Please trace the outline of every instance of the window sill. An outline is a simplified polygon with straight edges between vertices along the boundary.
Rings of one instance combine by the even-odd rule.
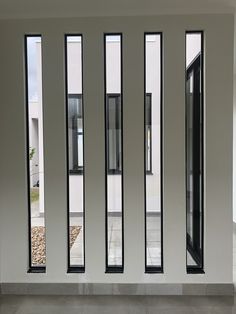
[[[196,266],[195,267],[193,266],[189,267],[187,267],[187,274],[205,274],[204,270],[203,269],[203,268]]]
[[[110,274],[112,273],[117,274],[115,273],[119,274],[117,273],[123,273],[124,271],[124,270],[123,266],[109,266],[111,267],[107,267],[105,273],[110,273]]]
[[[163,273],[163,267],[161,266],[146,266],[145,271],[146,274],[156,274],[154,273],[158,274]]]
[[[84,173],[84,171],[82,170],[69,170],[69,175],[83,175]]]
[[[46,267],[44,266],[33,266],[29,268],[27,272],[28,273],[46,273]]]
[[[68,267],[67,273],[85,273],[85,267],[83,266],[72,266]]]

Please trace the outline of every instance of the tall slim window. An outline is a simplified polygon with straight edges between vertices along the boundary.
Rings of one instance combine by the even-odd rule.
[[[145,171],[144,175],[145,191],[145,272],[163,272],[162,251],[162,33],[146,33],[144,39],[145,37],[145,88],[144,111],[145,121],[144,119],[145,161]]]
[[[186,179],[187,231],[187,272],[192,273],[196,273],[203,272],[203,32],[187,32],[186,35]]]
[[[105,164],[106,176],[105,174],[106,186],[106,272],[123,272],[124,263],[123,246],[123,158],[122,119],[122,47],[122,34],[105,34],[104,38],[105,72],[105,138],[106,160]]]
[[[29,272],[44,272],[46,263],[46,250],[45,229],[44,206],[44,164],[43,141],[43,119],[42,96],[42,74],[41,51],[41,35],[27,35],[25,38],[25,59],[26,71],[25,75],[26,79],[26,110],[27,146],[26,154],[27,158],[28,186],[29,230]]]
[[[68,272],[84,272],[85,268],[84,239],[84,159],[83,120],[83,90],[82,69],[83,63],[82,52],[83,48],[82,37],[81,35],[65,35],[66,75],[66,109],[67,141],[67,183],[68,193],[67,197],[68,213]]]

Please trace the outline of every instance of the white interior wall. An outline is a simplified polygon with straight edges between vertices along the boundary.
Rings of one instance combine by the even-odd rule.
[[[232,131],[233,51],[233,15],[195,15],[193,16],[178,16],[60,19],[0,21],[0,35],[2,46],[0,51],[1,69],[0,75],[2,120],[0,136],[2,145],[1,160],[1,223],[1,282],[115,282],[130,283],[134,282],[183,283],[227,283],[232,282]],[[164,61],[164,232],[164,274],[144,274],[144,223],[143,206],[144,202],[143,181],[143,98],[144,94],[143,51],[143,32],[148,31],[163,31]],[[104,163],[103,32],[116,31],[124,34],[124,154],[125,252],[125,274],[104,274],[105,260]],[[204,30],[205,36],[205,248],[205,275],[186,275],[186,268],[185,148],[185,30]],[[84,34],[84,97],[86,105],[85,110],[85,151],[86,161],[85,184],[86,221],[85,233],[86,255],[86,272],[82,274],[66,274],[66,197],[64,73],[64,33],[77,32]],[[27,274],[27,201],[25,147],[25,124],[24,63],[23,36],[28,33],[41,33],[43,37],[43,79],[44,121],[45,203],[47,251],[47,274]],[[221,46],[217,44],[221,37]],[[13,192],[15,197],[8,197]],[[224,243],[220,250],[219,243]],[[136,110],[134,116],[134,103]]]

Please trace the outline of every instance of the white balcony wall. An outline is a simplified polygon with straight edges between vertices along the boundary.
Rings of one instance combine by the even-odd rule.
[[[232,283],[232,208],[233,78],[233,15],[213,15],[130,17],[20,20],[6,20],[0,22],[0,38],[2,45],[0,51],[1,116],[0,133],[1,150],[0,159],[0,207],[1,212],[0,229],[1,234],[0,241],[1,250],[0,263],[1,281],[5,283],[16,282],[33,282],[152,283]],[[205,274],[197,275],[186,275],[186,215],[185,192],[185,30],[204,30],[205,44],[205,205],[204,255]],[[103,34],[109,32],[123,32],[124,104],[124,222],[125,233],[124,252],[125,270],[124,274],[105,274],[105,230],[104,133]],[[143,115],[144,83],[144,56],[143,37],[145,31],[163,31],[164,89],[163,188],[164,192],[163,231],[164,274],[144,274],[144,148]],[[67,274],[67,241],[66,164],[64,50],[64,33],[83,33],[84,43],[84,78],[85,128],[84,132],[86,165],[85,184],[86,222],[85,228],[86,270],[84,274]],[[43,34],[43,59],[44,149],[45,206],[47,253],[47,270],[45,274],[27,274],[28,258],[28,227],[25,146],[25,113],[24,58],[23,44],[24,34]]]

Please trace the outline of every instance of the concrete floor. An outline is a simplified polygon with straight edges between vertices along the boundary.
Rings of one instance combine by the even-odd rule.
[[[86,314],[155,314],[225,314],[236,313],[236,305],[234,305],[234,297],[179,297],[166,297],[162,296],[158,297],[122,296],[40,296],[0,296],[0,313],[4,314]]]

